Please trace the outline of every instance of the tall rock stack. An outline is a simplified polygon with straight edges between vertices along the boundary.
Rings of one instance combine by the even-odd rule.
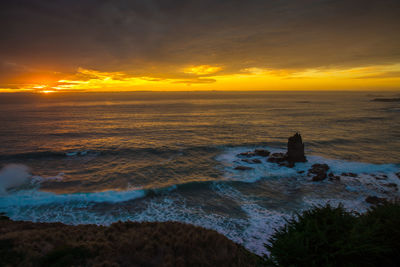
[[[287,160],[290,164],[294,164],[296,162],[305,162],[307,161],[305,156],[304,149],[304,143],[302,142],[302,138],[300,134],[296,132],[296,134],[288,139],[287,152],[286,156]]]

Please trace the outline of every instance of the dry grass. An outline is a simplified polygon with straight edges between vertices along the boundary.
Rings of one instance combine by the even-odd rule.
[[[155,223],[136,223],[132,222],[116,223],[108,227],[93,225],[85,225],[71,226],[58,223],[45,223],[15,222],[3,218],[0,222],[0,266],[256,266],[262,264],[259,257],[249,252],[239,245],[231,241],[224,236],[214,231],[190,225],[175,222]]]

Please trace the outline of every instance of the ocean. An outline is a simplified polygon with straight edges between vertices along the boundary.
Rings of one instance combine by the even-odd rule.
[[[346,209],[363,213],[370,205],[365,200],[369,195],[391,199],[399,197],[400,171],[400,102],[379,102],[372,99],[398,97],[395,92],[194,92],[73,93],[39,94],[0,94],[0,211],[14,220],[25,220],[37,222],[62,222],[68,224],[96,224],[107,225],[119,221],[179,221],[213,229],[260,255],[266,252],[263,245],[275,230],[295,214],[316,205],[342,203]],[[286,152],[287,138],[297,132],[302,134],[308,161],[289,168],[268,162],[265,157],[256,156],[260,164],[244,162],[238,154],[256,149],[266,149],[272,152]],[[334,174],[340,177],[340,181],[327,179],[320,182],[313,182],[306,172],[315,163],[327,163]],[[247,166],[253,169],[242,171],[234,169],[238,166]],[[342,175],[353,172],[357,177]]]

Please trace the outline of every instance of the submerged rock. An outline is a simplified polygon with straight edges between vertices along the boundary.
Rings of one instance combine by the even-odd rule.
[[[285,154],[283,153],[275,153],[271,154],[267,160],[269,162],[276,163],[280,163],[284,161],[285,161]]]
[[[378,180],[387,180],[388,178],[388,176],[386,175],[382,175],[378,176],[374,176],[375,179]]]
[[[270,151],[261,149],[257,149],[253,152],[258,156],[268,157],[270,155]]]
[[[310,170],[309,168],[308,174],[309,176],[313,176],[312,179],[312,181],[321,181],[327,178],[327,171],[331,168],[326,164],[313,164],[311,168]]]
[[[354,177],[352,178],[358,177],[358,175],[354,173],[349,172],[348,173],[344,173],[340,174],[343,176]]]
[[[285,161],[279,163],[279,166],[283,166],[285,167],[292,168],[296,165],[292,162],[289,162],[285,160]]]
[[[242,166],[238,166],[233,169],[243,171],[248,170],[252,170],[253,168],[252,167]]]
[[[340,181],[340,176],[337,176],[333,174],[335,173],[331,172],[328,174],[329,180],[334,181],[334,180],[339,181]]]
[[[382,204],[383,204],[387,203],[387,199],[385,198],[381,198],[374,196],[368,196],[365,200],[367,203],[375,205]]]
[[[381,184],[384,186],[390,188],[394,188],[397,192],[398,187],[397,184],[393,183],[389,183],[387,184]]]
[[[242,159],[241,161],[251,164],[260,164],[261,162],[261,160],[257,159]]]
[[[287,161],[292,163],[299,162],[305,162],[307,161],[305,156],[304,149],[304,144],[302,141],[301,135],[297,132],[296,134],[288,139],[287,150],[286,159]]]
[[[236,155],[239,157],[251,157],[256,156],[255,152],[249,151],[247,152],[243,152]]]

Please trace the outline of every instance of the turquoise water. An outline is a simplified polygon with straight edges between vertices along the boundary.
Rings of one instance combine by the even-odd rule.
[[[400,180],[396,175],[400,170],[400,102],[371,102],[375,97],[396,97],[396,93],[331,92],[136,92],[132,93],[80,93],[44,95],[8,94],[0,95],[0,168],[0,210],[14,219],[51,222],[58,221],[71,224],[87,223],[108,224],[119,220],[154,221],[175,220],[199,225],[216,230],[259,254],[265,252],[262,245],[275,229],[295,212],[317,204],[342,202],[349,210],[364,211],[368,206],[364,197],[371,195],[389,198],[399,197],[399,192],[392,184],[400,185]],[[306,145],[307,163],[299,164],[293,169],[277,166],[260,157],[261,164],[244,163],[236,154],[260,147],[275,152],[285,151],[288,136],[300,131]],[[355,178],[342,176],[340,181],[313,182],[306,174],[312,163],[328,163],[333,173],[352,172],[359,175]],[[233,168],[240,165],[252,167],[250,171],[238,171]]]

